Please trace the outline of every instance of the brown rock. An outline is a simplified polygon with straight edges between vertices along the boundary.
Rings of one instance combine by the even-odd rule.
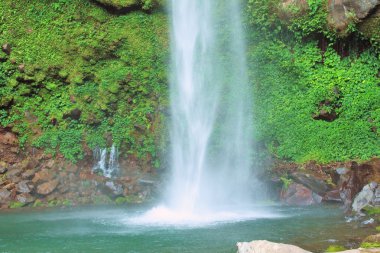
[[[32,178],[32,182],[36,184],[36,183],[40,183],[49,181],[53,179],[54,178],[54,174],[50,170],[44,169],[42,169],[42,170],[36,173],[35,174],[33,180]]]
[[[342,202],[342,200],[340,196],[340,191],[338,190],[333,190],[328,192],[324,195],[324,199],[325,201],[329,201]]]
[[[35,171],[36,170],[30,169],[32,170],[28,170],[23,173],[22,173],[21,177],[23,178],[21,179],[30,179],[34,177]]]
[[[18,195],[17,194],[16,199],[17,201],[22,203],[25,204],[31,203],[35,201],[35,197],[34,197],[28,193],[23,193]]]
[[[8,190],[9,190],[9,191],[15,188],[15,183],[10,183],[6,185],[2,188]]]
[[[283,201],[290,205],[302,206],[316,204],[316,202],[313,197],[313,192],[309,189],[302,185],[297,183],[292,183],[287,189],[282,192],[281,196]]]
[[[380,232],[379,234],[373,235],[368,236],[363,242],[370,243],[380,243]]]
[[[2,51],[8,55],[10,54],[12,50],[10,44],[6,43],[2,45]]]
[[[22,171],[22,169],[19,169],[13,168],[9,170],[6,175],[7,175],[7,178],[10,179],[14,177],[19,177],[17,176],[21,175]]]
[[[59,183],[58,180],[52,180],[48,182],[42,184],[37,187],[37,193],[43,195],[47,195],[53,192],[57,187]]]
[[[21,64],[18,66],[18,70],[22,73],[26,72],[25,71],[25,64]]]

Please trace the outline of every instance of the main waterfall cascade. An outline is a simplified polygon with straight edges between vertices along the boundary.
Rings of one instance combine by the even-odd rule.
[[[252,170],[253,128],[251,88],[248,83],[247,66],[245,55],[246,51],[243,33],[239,0],[171,0],[171,38],[172,44],[171,73],[171,122],[170,127],[171,149],[171,176],[164,200],[165,204],[146,213],[139,221],[169,223],[204,222],[257,217],[258,213],[252,214],[252,206],[255,194],[260,194]]]

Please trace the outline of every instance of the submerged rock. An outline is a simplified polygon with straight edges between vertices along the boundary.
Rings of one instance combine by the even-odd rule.
[[[238,242],[237,245],[238,250],[237,253],[312,253],[309,251],[307,251],[299,247],[292,245],[279,243],[275,243],[264,240],[257,240],[259,241],[245,242]]]

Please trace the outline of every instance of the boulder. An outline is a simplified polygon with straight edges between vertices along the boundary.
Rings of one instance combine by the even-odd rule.
[[[23,178],[21,179],[30,179],[34,177],[35,171],[33,169],[29,169],[31,170],[28,170],[23,173],[22,173],[21,177]]]
[[[2,45],[2,51],[8,55],[10,54],[12,50],[10,44],[6,43]]]
[[[35,197],[34,197],[28,193],[23,193],[18,195],[17,194],[16,199],[17,201],[24,204],[28,204],[33,202],[35,201]]]
[[[44,169],[42,169],[42,170],[36,173],[35,174],[33,179],[32,180],[33,183],[40,183],[47,182],[53,179],[54,178],[54,174],[50,170]]]
[[[107,181],[105,184],[105,185],[104,189],[106,193],[115,197],[123,195],[124,191],[123,187],[122,185],[112,181]]]
[[[323,197],[325,201],[342,202],[341,196],[340,195],[340,191],[338,190],[333,190],[328,192],[323,196],[325,197]]]
[[[7,173],[7,175],[6,173],[8,179],[12,179],[12,178],[20,176],[22,172],[22,169],[14,168],[10,169]]]
[[[17,185],[16,183],[16,188],[17,192],[22,193],[30,193],[33,189],[34,187],[32,183],[30,182],[32,181],[26,180],[22,180],[24,181],[20,181]]]
[[[53,180],[46,182],[42,184],[37,187],[37,193],[41,195],[48,195],[54,191],[57,187],[59,183],[59,181],[57,180]]]
[[[0,203],[3,203],[8,201],[11,195],[11,192],[6,189],[0,189]]]
[[[373,182],[363,187],[362,191],[356,196],[352,205],[352,210],[356,212],[360,212],[363,208],[371,204],[375,196],[374,190],[375,191],[377,187],[377,183]]]
[[[275,243],[264,240],[257,240],[259,241],[245,242],[238,242],[237,245],[238,250],[237,253],[312,253],[309,251],[307,251],[299,247],[292,245],[279,243]]]
[[[378,206],[380,206],[380,188],[379,185],[375,192],[375,195],[373,201],[373,205]]]
[[[379,234],[373,235],[371,235],[365,238],[363,242],[368,243],[380,243],[380,232]]]
[[[314,192],[320,195],[323,195],[330,190],[330,186],[326,184],[325,180],[319,179],[309,174],[297,173],[293,173],[291,176],[294,181],[305,186],[306,187],[310,189]]]
[[[7,168],[5,165],[6,164],[0,164],[0,174],[5,174],[3,173],[7,172],[8,169]]]
[[[311,190],[300,184],[296,183],[292,183],[288,188],[283,190],[281,194],[281,197],[284,202],[289,205],[303,206],[308,205],[319,203],[321,199],[314,199],[314,194]]]
[[[354,22],[358,22],[368,17],[370,13],[372,13],[375,8],[380,4],[380,0],[329,0],[329,16],[328,18],[330,26],[335,29],[339,32],[344,33],[347,29],[350,23]]]

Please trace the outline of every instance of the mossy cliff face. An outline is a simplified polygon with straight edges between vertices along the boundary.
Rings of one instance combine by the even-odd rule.
[[[58,152],[73,161],[83,158],[87,151],[96,147],[109,147],[112,143],[123,148],[123,152],[150,162],[155,161],[160,132],[162,128],[161,113],[167,106],[167,80],[168,32],[166,15],[158,10],[151,10],[150,14],[136,10],[125,15],[116,15],[89,0],[29,1],[18,2],[3,0],[0,6],[2,21],[0,25],[0,43],[2,47],[0,58],[0,124],[11,129],[18,134],[21,146],[32,146],[42,148],[53,154]]]
[[[378,1],[328,1],[322,0],[288,1],[272,0],[262,1],[250,0],[248,16],[252,29],[249,35],[249,57],[254,89],[257,131],[257,138],[264,148],[268,148],[278,159],[300,162],[314,160],[324,163],[333,161],[364,160],[380,155],[380,66],[377,19]],[[339,6],[346,10],[338,19],[336,14]],[[342,21],[349,21],[344,27],[338,24]],[[365,10],[363,6],[364,2],[369,3]]]

